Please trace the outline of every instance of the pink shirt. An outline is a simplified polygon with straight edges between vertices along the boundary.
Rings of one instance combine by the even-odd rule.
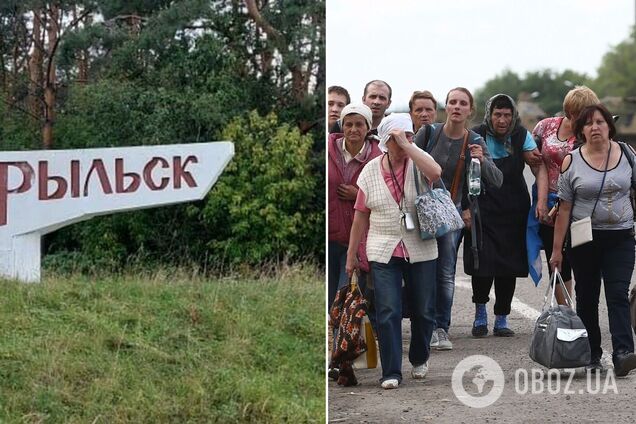
[[[544,119],[537,124],[532,132],[533,136],[539,136],[538,147],[541,153],[548,172],[549,190],[550,193],[557,193],[558,189],[557,185],[560,172],[561,165],[565,156],[572,151],[576,137],[573,136],[568,139],[563,141],[558,138],[558,131],[564,118],[562,117],[553,117]]]
[[[382,164],[380,166],[383,178],[395,202],[399,204],[402,196],[402,190],[399,189],[392,178],[390,170],[385,170]],[[366,196],[362,189],[359,189],[357,195],[354,207],[355,210],[366,213],[370,213],[371,211],[366,205]],[[393,169],[396,179],[400,185],[400,189],[404,187],[404,182],[406,165],[408,162],[408,158],[404,164],[405,165]],[[409,257],[404,243],[400,241],[395,248],[392,254],[392,256],[407,258]]]

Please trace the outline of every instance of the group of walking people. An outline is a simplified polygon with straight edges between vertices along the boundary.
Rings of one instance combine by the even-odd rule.
[[[497,94],[488,99],[482,124],[467,128],[475,110],[474,98],[468,89],[459,86],[449,91],[445,100],[446,121],[437,124],[437,101],[430,91],[415,91],[409,102],[409,113],[385,113],[391,103],[392,88],[384,81],[372,80],[365,87],[362,103],[351,103],[347,89],[335,86],[328,89],[329,136],[328,141],[328,308],[333,301],[337,289],[346,285],[353,272],[360,272],[363,291],[372,306],[368,312],[377,335],[382,367],[381,386],[386,389],[397,388],[402,380],[402,318],[410,316],[411,334],[409,357],[412,378],[423,379],[428,372],[431,349],[452,350],[450,331],[458,251],[463,236],[463,271],[470,276],[475,314],[471,333],[473,337],[495,336],[510,337],[515,335],[508,320],[517,277],[528,277],[527,219],[539,221],[538,234],[552,269],[558,269],[572,293],[572,270],[574,275],[577,311],[587,328],[592,355],[591,370],[603,369],[598,310],[601,280],[605,288],[612,339],[614,368],[617,375],[625,375],[636,366],[629,314],[628,290],[634,265],[634,217],[629,198],[635,161],[633,150],[612,140],[616,132],[612,116],[588,87],[575,87],[564,98],[564,116],[544,119],[531,132],[522,126],[514,99],[505,94]],[[419,176],[433,186],[443,182],[466,226],[463,230],[452,231],[437,239],[423,240],[407,221],[417,218],[415,178]],[[571,248],[568,235],[569,224],[590,216],[593,241]],[[481,185],[478,196],[469,195],[467,176],[472,159],[480,161]],[[536,178],[532,201],[522,172],[528,164]],[[494,322],[490,327],[487,306],[492,285],[495,291]],[[565,294],[558,293],[561,304]]]

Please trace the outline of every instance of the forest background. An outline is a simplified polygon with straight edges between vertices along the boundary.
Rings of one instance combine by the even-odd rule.
[[[235,157],[204,201],[101,217],[65,228],[45,237],[43,270],[84,272],[119,270],[133,265],[192,266],[205,271],[222,271],[231,268],[302,260],[321,263],[324,255],[324,121],[325,65],[324,2],[206,0],[93,0],[27,1],[8,0],[0,3],[0,138],[3,150],[44,149],[69,149],[231,140],[235,143]]]

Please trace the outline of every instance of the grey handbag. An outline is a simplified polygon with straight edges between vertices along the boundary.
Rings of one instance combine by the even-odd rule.
[[[420,192],[420,173],[414,163],[413,168],[416,190],[415,206],[417,214],[420,231],[420,235],[423,240],[434,239],[442,236],[451,231],[455,231],[464,228],[464,223],[451,198],[450,194],[446,189],[441,179],[439,180],[443,188],[431,188],[425,178],[421,183],[424,188],[424,192]]]
[[[572,300],[557,269],[554,269],[553,284],[547,287],[542,312],[536,322],[530,345],[529,354],[532,360],[548,368],[574,368],[588,365],[591,360],[591,354],[587,331],[584,325],[572,307]],[[568,305],[555,305],[555,289],[557,284],[560,284],[564,292]],[[550,304],[548,308],[548,294],[551,290]]]

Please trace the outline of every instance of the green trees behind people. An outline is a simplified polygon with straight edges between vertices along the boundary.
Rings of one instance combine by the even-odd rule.
[[[576,85],[589,84],[590,79],[587,75],[568,70],[559,73],[548,69],[539,71],[529,72],[521,76],[508,69],[489,81],[481,88],[477,90],[475,94],[477,106],[481,108],[477,115],[478,120],[483,119],[483,108],[487,99],[497,93],[505,93],[518,100],[520,93],[525,93],[543,109],[548,115],[552,116],[562,110],[563,98],[570,89]]]
[[[482,108],[477,114],[477,121],[483,116],[483,106],[486,100],[496,93],[506,93],[517,99],[522,91],[528,95],[550,116],[562,111],[562,104],[565,94],[576,85],[587,85],[594,90],[601,99],[609,97],[616,97],[626,100],[632,104],[636,101],[636,80],[632,77],[636,72],[636,30],[632,29],[632,34],[623,41],[609,50],[603,57],[595,77],[575,72],[567,69],[561,73],[548,69],[530,72],[521,76],[508,69],[486,82],[484,86],[477,90],[475,94],[477,106]],[[620,114],[626,112],[620,109],[611,111]],[[629,108],[629,114],[633,114],[633,108]]]
[[[38,0],[0,5],[0,134],[3,150],[46,148],[64,149],[233,140],[237,154],[208,197],[200,202],[96,218],[55,232],[45,239],[45,263],[57,268],[71,266],[83,269],[119,269],[133,258],[148,263],[186,264],[195,263],[205,266],[242,263],[253,264],[285,258],[323,258],[324,242],[324,1],[292,4],[277,0],[262,5],[255,1],[151,0],[129,2],[102,0],[52,2]],[[64,24],[59,28],[46,23],[56,16]]]

